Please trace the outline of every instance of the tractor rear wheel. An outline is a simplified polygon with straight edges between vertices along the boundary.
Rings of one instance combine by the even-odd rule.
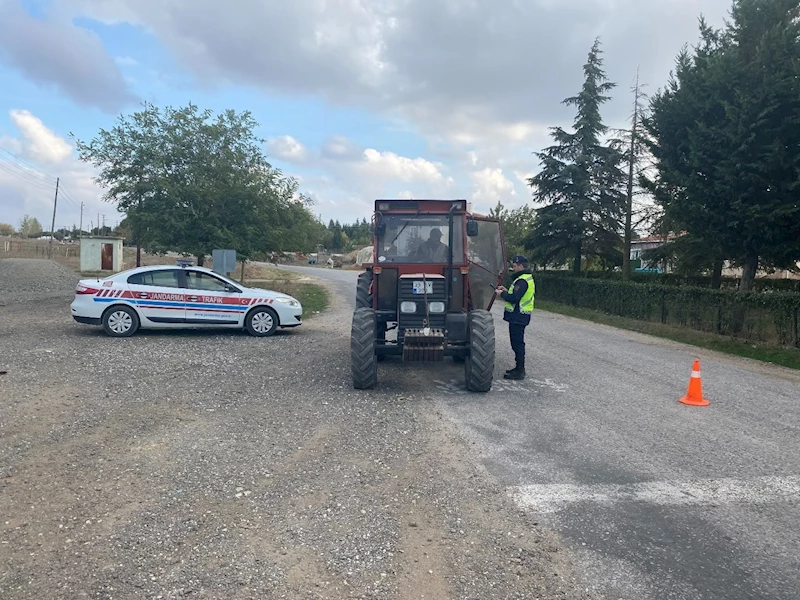
[[[371,308],[361,308],[354,310],[351,331],[351,367],[354,389],[373,389],[377,382],[377,363],[376,348],[377,326],[375,311]]]
[[[372,275],[371,271],[366,271],[358,275],[356,295],[356,309],[361,308],[373,308],[373,299],[369,289],[372,282]]]
[[[489,311],[477,309],[469,312],[468,327],[470,352],[465,361],[465,374],[466,386],[469,391],[480,392],[487,392],[491,389],[493,377],[495,358],[495,338],[494,319]]]

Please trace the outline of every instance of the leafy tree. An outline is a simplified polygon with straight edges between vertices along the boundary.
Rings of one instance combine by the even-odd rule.
[[[570,133],[559,127],[551,127],[551,135],[556,144],[536,153],[542,164],[541,171],[527,181],[532,188],[535,201],[546,204],[536,212],[536,222],[525,244],[532,252],[533,261],[542,263],[564,262],[571,258],[574,272],[580,274],[582,257],[599,257],[609,264],[621,263],[620,241],[621,219],[624,213],[625,198],[624,193],[625,175],[621,167],[624,158],[619,141],[603,143],[600,138],[608,132],[600,116],[600,106],[610,98],[606,94],[617,85],[608,81],[602,67],[600,41],[596,40],[589,53],[584,69],[584,82],[581,92],[576,96],[565,99],[563,104],[577,106],[577,113],[573,123],[574,131]]]
[[[800,206],[797,201],[800,175],[800,8],[796,0],[734,0],[730,21],[723,30],[714,30],[700,20],[700,42],[691,53],[685,48],[678,57],[668,85],[651,100],[651,116],[644,123],[652,139],[651,150],[656,160],[655,186],[669,191],[658,198],[666,216],[680,229],[705,242],[716,258],[728,257],[744,267],[740,292],[750,291],[759,265],[788,266],[800,258]]]
[[[101,169],[96,181],[106,188],[105,199],[114,202],[124,214],[140,248],[159,253],[171,250],[197,257],[199,266],[214,248],[234,248],[240,258],[246,260],[259,253],[280,248],[291,241],[286,233],[300,220],[310,220],[305,216],[308,200],[297,195],[297,181],[285,177],[267,162],[261,148],[263,141],[254,134],[257,124],[249,112],[238,113],[229,109],[215,116],[210,110],[201,111],[193,104],[177,109],[170,107],[163,110],[145,102],[143,110],[119,119],[111,131],[102,130],[91,142],[76,141],[81,158]]]
[[[41,235],[43,230],[41,225],[37,218],[25,214],[20,222],[19,231],[21,236],[30,238],[34,237],[38,237]]]
[[[5,236],[10,236],[14,235],[15,231],[14,227],[10,224],[6,223],[0,223],[0,235]]]
[[[502,225],[506,254],[509,257],[519,254],[525,254],[525,241],[530,234],[532,228],[535,221],[536,213],[532,206],[526,204],[511,210],[504,207],[499,200],[497,205],[489,211],[489,217],[499,219]]]

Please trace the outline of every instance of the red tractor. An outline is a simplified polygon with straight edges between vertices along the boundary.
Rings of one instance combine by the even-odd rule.
[[[372,228],[374,237],[372,262],[363,265],[366,270],[359,274],[351,333],[351,364],[353,384],[356,389],[373,389],[377,382],[378,361],[389,355],[401,356],[405,362],[437,362],[451,356],[454,361],[464,362],[466,386],[470,391],[487,392],[491,389],[495,359],[495,339],[494,322],[490,310],[495,298],[495,288],[502,281],[506,265],[500,221],[471,213],[465,200],[376,200]]]

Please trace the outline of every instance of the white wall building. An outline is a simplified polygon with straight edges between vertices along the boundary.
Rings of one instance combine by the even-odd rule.
[[[84,236],[81,241],[80,252],[80,270],[85,272],[106,271],[112,271],[117,272],[122,270],[123,260],[123,238],[117,237],[91,236]]]

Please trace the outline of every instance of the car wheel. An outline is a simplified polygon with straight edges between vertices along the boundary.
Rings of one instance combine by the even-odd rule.
[[[261,337],[272,336],[278,328],[279,322],[278,317],[274,310],[267,308],[257,308],[250,312],[245,319],[245,328],[250,335]]]
[[[126,306],[112,306],[103,314],[102,321],[103,328],[106,334],[112,337],[128,337],[133,335],[138,329],[140,324],[138,316],[134,310]]]

